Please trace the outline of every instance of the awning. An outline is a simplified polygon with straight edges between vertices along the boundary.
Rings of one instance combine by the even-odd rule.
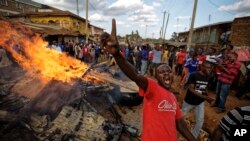
[[[242,61],[242,62],[246,61],[250,61],[250,53],[249,49],[238,49],[234,51],[238,54],[238,61]]]

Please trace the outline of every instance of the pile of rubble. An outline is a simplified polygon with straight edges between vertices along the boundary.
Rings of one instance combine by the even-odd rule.
[[[20,95],[20,89],[24,93],[31,92],[26,89],[37,87],[38,84],[33,82],[38,82],[24,75],[26,73],[17,65],[10,64],[7,66],[3,66],[0,72],[0,85],[1,89],[0,98],[0,137],[2,141],[19,140],[17,141],[51,140],[60,141],[58,140],[87,141],[100,141],[135,140],[140,140],[140,129],[134,127],[123,121],[124,117],[119,113],[122,113],[120,102],[127,103],[132,98],[121,95],[120,86],[114,84],[123,83],[105,74],[101,76],[109,81],[108,82],[94,83],[95,80],[91,81],[77,80],[77,83],[72,86],[53,80],[36,92],[37,93],[35,97],[28,97]],[[142,102],[142,98],[135,98],[140,100],[135,104],[132,100],[132,105],[137,105]]]
[[[107,140],[116,141],[120,139],[123,132],[124,133],[129,134],[130,137],[138,138],[139,134],[138,130],[134,127],[125,124],[121,121],[121,117],[113,106],[114,102],[113,98],[107,93],[99,97],[104,103],[104,105],[93,105],[98,106],[96,108],[92,106],[92,104],[87,101],[89,97],[87,91],[91,94],[101,92],[107,92],[107,85],[102,85],[104,86],[96,85],[96,90],[94,86],[87,86],[86,85],[81,97],[75,100],[69,104],[63,106],[58,115],[53,115],[36,113],[29,108],[34,104],[30,104],[36,99],[31,100],[22,96],[10,94],[3,97],[0,102],[0,122],[2,122],[1,127],[1,138],[4,140],[39,140],[73,140],[77,141],[79,140],[90,141],[97,140],[102,141]],[[24,130],[27,132],[18,135],[20,130]]]

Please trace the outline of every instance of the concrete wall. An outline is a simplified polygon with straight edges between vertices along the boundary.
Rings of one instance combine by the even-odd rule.
[[[74,31],[78,31],[83,34],[86,34],[86,31],[85,27],[86,23],[85,21],[81,21],[72,17],[68,16],[32,16],[31,19],[32,22],[42,24],[48,24],[48,25],[50,24],[60,26],[60,27]]]

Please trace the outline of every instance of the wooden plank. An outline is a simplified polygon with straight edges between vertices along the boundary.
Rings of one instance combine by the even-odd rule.
[[[133,81],[128,81],[126,82],[115,79],[111,77],[99,74],[94,72],[91,72],[87,75],[89,75],[105,80],[108,82],[113,84],[118,85],[125,90],[127,89],[127,91],[132,92],[138,92],[139,88],[136,84],[137,83],[131,82]]]

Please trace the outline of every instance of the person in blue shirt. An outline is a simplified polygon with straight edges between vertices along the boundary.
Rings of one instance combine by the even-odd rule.
[[[186,61],[184,65],[184,68],[185,66],[188,70],[187,74],[186,78],[187,76],[186,80],[188,80],[190,74],[197,71],[198,69],[199,61],[198,61],[196,52],[194,50],[190,50],[189,55],[189,56]]]

